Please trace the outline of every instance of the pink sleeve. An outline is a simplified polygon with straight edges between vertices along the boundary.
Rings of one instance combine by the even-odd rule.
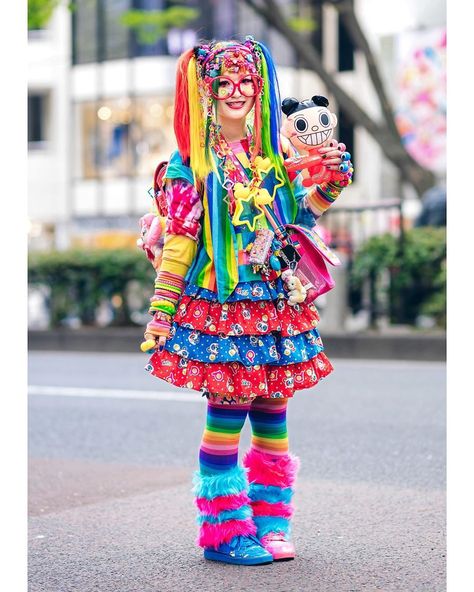
[[[166,225],[166,234],[184,235],[196,240],[199,238],[201,227],[199,221],[201,217],[203,209],[200,196],[196,189],[190,182],[183,179],[174,179],[166,181],[165,190],[169,210]]]

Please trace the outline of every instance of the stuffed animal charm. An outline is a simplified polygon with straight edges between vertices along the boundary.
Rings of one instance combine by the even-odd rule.
[[[287,116],[282,128],[282,134],[287,137],[296,150],[303,155],[284,161],[288,172],[307,169],[309,176],[303,180],[303,186],[307,187],[324,182],[338,181],[344,184],[352,175],[350,157],[350,153],[346,151],[346,146],[333,138],[335,128],[337,124],[337,116],[328,109],[329,102],[326,97],[316,95],[311,98],[300,102],[293,97],[284,99],[282,106],[283,113]],[[326,148],[333,148],[332,152]]]
[[[151,262],[155,270],[158,270],[161,260],[161,255],[164,238],[165,222],[164,218],[153,213],[148,213],[141,217],[139,222],[141,230],[140,237],[137,241],[137,246],[142,249],[143,249],[147,257]]]
[[[282,272],[281,276],[287,287],[289,293],[288,296],[288,304],[292,306],[302,302],[306,299],[307,293],[306,289],[301,282],[301,280],[295,275],[291,269],[287,269]]]

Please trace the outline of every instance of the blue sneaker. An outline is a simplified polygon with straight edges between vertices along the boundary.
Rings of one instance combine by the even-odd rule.
[[[255,565],[268,564],[273,562],[273,555],[266,550],[257,538],[251,535],[246,536],[238,535],[231,539],[230,543],[223,543],[216,549],[210,547],[204,548],[204,556],[206,559],[239,565]]]

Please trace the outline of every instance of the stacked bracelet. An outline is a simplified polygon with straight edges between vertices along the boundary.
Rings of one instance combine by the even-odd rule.
[[[158,311],[164,312],[171,316],[175,313],[176,309],[176,305],[170,301],[161,299],[155,300],[152,299],[150,306],[149,313],[153,314]]]
[[[177,303],[185,285],[184,278],[177,274],[172,273],[168,271],[160,271],[155,281],[155,291],[154,295],[151,299],[150,304],[149,313],[153,314],[157,311],[163,312],[171,316],[175,313]]]
[[[317,185],[313,190],[309,192],[307,197],[308,203],[316,216],[320,216],[331,206],[341,193],[342,189],[327,182],[325,182],[320,185]]]
[[[330,202],[330,206],[340,195],[342,188],[338,186],[331,182],[325,182],[317,186],[317,190],[320,195],[325,199]]]

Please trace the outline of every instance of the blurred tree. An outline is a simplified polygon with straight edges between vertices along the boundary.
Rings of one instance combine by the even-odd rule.
[[[379,121],[370,116],[363,107],[338,84],[333,74],[328,72],[324,66],[319,52],[307,39],[301,30],[294,26],[294,19],[286,17],[276,0],[244,0],[268,25],[280,33],[292,46],[301,65],[315,72],[321,79],[338,104],[344,111],[353,124],[363,126],[379,145],[385,155],[398,169],[402,179],[412,185],[419,197],[428,189],[434,185],[435,179],[433,173],[419,165],[405,149],[395,123],[392,106],[387,94],[376,60],[355,12],[353,0],[302,0],[306,13],[313,8],[324,4],[331,5],[336,9],[355,48],[361,51],[365,58],[370,78],[379,101],[383,117]]]
[[[121,23],[131,29],[136,33],[138,41],[143,44],[154,44],[158,39],[163,37],[172,28],[182,28],[194,20],[199,16],[199,11],[194,8],[183,6],[173,6],[168,8],[160,10],[145,10],[135,9],[124,12],[121,18]]]
[[[46,27],[54,11],[60,0],[28,0],[28,30],[38,30]]]

